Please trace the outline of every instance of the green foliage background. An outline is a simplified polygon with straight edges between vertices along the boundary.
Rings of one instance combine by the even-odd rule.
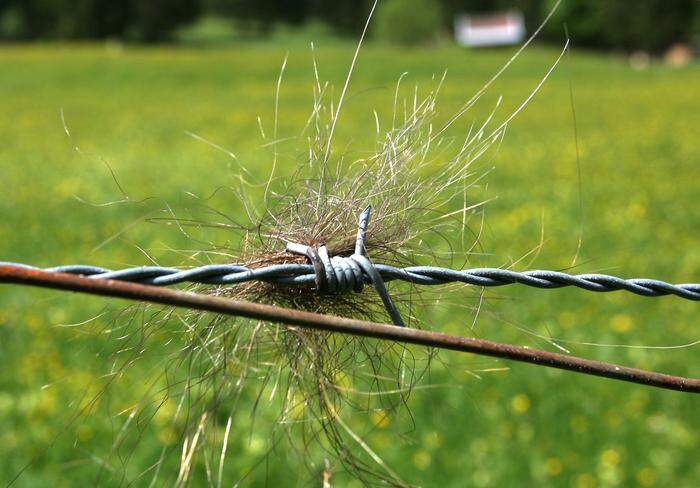
[[[406,45],[417,45],[436,41],[442,22],[441,4],[433,0],[421,0],[413,2],[404,0],[390,0],[379,5],[376,20],[374,24],[374,32],[377,38]]]
[[[0,258],[43,266],[80,262],[116,267],[146,262],[141,247],[165,264],[181,264],[182,258],[171,250],[197,247],[174,228],[142,222],[165,207],[186,208],[189,192],[205,196],[234,181],[235,164],[222,153],[185,135],[189,130],[232,150],[253,174],[263,179],[272,167],[269,149],[261,148],[256,119],[271,127],[275,81],[286,50],[290,58],[281,93],[280,136],[298,135],[311,107],[312,66],[305,43],[260,42],[213,50],[124,49],[117,45],[61,45],[2,47],[0,55]],[[700,280],[700,209],[696,204],[700,166],[700,140],[697,136],[700,70],[696,63],[677,70],[654,64],[647,71],[632,71],[622,59],[573,52],[510,127],[498,151],[477,163],[482,169],[495,168],[469,196],[473,202],[498,197],[486,205],[483,252],[470,258],[469,266],[501,266],[513,263],[543,242],[541,252],[514,267],[566,269],[572,263],[582,225],[584,242],[575,272],[608,271],[624,276],[650,276],[682,283]],[[696,397],[551,370],[455,354],[442,354],[431,374],[410,400],[413,419],[404,414],[379,423],[366,439],[403,478],[425,486],[515,486],[534,483],[558,486],[695,486],[699,481],[700,416]],[[15,287],[0,287],[0,480],[11,480],[29,461],[16,486],[69,486],[99,481],[107,485],[126,484],[156,459],[162,445],[175,442],[163,419],[173,414],[167,404],[122,455],[126,468],[106,454],[124,418],[113,413],[136,402],[159,359],[139,365],[129,377],[118,378],[89,414],[73,420],[74,412],[106,384],[104,351],[117,347],[108,336],[92,333],[107,317],[88,325],[65,327],[122,305],[114,301]],[[697,305],[674,298],[648,299],[621,293],[599,295],[572,289],[544,291],[513,286],[491,293],[473,327],[474,314],[458,305],[474,302],[477,290],[457,289],[430,311],[433,329],[551,348],[518,327],[574,342],[561,344],[578,355],[698,377],[697,348],[657,349],[590,346],[582,343],[658,346],[688,344],[698,339]],[[337,133],[336,148],[372,149],[375,107],[384,121],[390,113],[396,79],[406,70],[407,96],[415,83],[428,89],[445,68],[449,70],[440,102],[445,119],[511,55],[510,50],[466,51],[449,46],[411,50],[369,45],[363,50]],[[516,107],[534,87],[559,53],[533,47],[492,87],[468,120],[483,120],[500,94],[505,98],[500,118]],[[236,480],[259,459],[266,447],[265,420],[272,417],[262,408],[252,436],[234,434],[226,476]],[[245,481],[252,485],[310,484],[310,478],[282,448]],[[321,77],[341,86],[354,45],[329,41],[317,47]],[[304,155],[303,141],[291,139],[280,146],[282,172],[289,172]],[[101,158],[108,162],[131,199],[135,204],[94,207],[78,200],[101,203],[123,198]],[[238,202],[224,193],[210,203],[234,215],[242,210]],[[581,194],[579,188],[571,101],[573,92],[579,137]],[[233,424],[245,433],[252,419],[241,415]],[[65,134],[59,113],[62,109],[73,139]],[[454,136],[467,130],[466,123],[454,128]],[[203,466],[198,466],[198,486],[203,479]]]
[[[148,43],[178,40],[178,29],[202,23],[211,17],[215,17],[239,36],[268,37],[282,25],[298,27],[306,23],[321,24],[338,34],[356,37],[364,24],[374,0],[339,0],[330,2],[315,0],[151,0],[147,1],[123,0],[4,0],[0,5],[0,39],[19,40],[58,39],[117,39]],[[554,17],[542,34],[542,40],[560,44],[566,26],[579,45],[608,50],[647,50],[658,54],[676,42],[697,42],[700,8],[697,0],[563,0]],[[513,10],[523,11],[529,30],[534,30],[556,4],[556,0],[421,0],[411,2],[398,0],[380,0],[378,4],[379,28],[375,30],[382,37],[396,42],[415,43],[430,41],[441,35],[447,36],[451,32],[455,17],[459,14]]]

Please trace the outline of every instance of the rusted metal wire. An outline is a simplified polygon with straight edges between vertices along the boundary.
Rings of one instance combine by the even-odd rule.
[[[700,393],[700,379],[676,376],[520,346],[467,337],[454,336],[437,332],[313,313],[290,309],[134,283],[106,279],[96,280],[64,273],[51,272],[8,265],[0,265],[0,283],[11,283],[57,289],[200,310],[232,316],[238,316],[292,326],[394,341],[494,357],[587,374],[660,388],[692,393]]]

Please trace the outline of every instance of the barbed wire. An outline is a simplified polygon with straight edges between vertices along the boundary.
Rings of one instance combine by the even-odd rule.
[[[373,285],[395,325],[405,325],[385,286],[386,281],[399,280],[419,285],[442,285],[456,282],[483,287],[497,287],[516,283],[543,289],[553,289],[571,286],[594,292],[626,291],[640,296],[653,297],[672,295],[689,300],[700,301],[700,283],[674,284],[654,279],[639,278],[625,279],[611,275],[594,273],[574,275],[552,270],[534,270],[518,272],[499,268],[478,268],[461,270],[432,266],[412,266],[400,268],[392,265],[373,263],[366,254],[365,242],[372,206],[367,206],[360,216],[354,253],[349,256],[330,256],[325,244],[316,248],[291,242],[287,243],[287,252],[307,257],[311,264],[295,263],[278,264],[255,268],[234,264],[205,265],[189,269],[155,266],[141,266],[113,270],[97,266],[79,264],[40,268],[21,263],[0,261],[1,265],[83,276],[91,279],[124,281],[157,286],[170,286],[183,283],[215,285],[234,285],[256,280],[281,285],[296,285],[313,284],[319,293],[326,294],[362,291],[365,284]]]
[[[479,268],[460,270],[430,266],[416,266],[400,268],[389,265],[375,263],[374,267],[380,274],[384,281],[401,280],[421,285],[442,285],[456,282],[483,287],[497,287],[517,283],[541,289],[553,289],[571,286],[595,292],[627,291],[641,296],[652,297],[672,295],[689,300],[700,301],[700,284],[672,284],[659,280],[638,278],[626,279],[604,274],[581,274],[573,275],[551,270],[535,270],[519,272],[496,268]],[[0,265],[5,265],[85,276],[94,279],[107,279],[132,282],[157,286],[169,286],[187,282],[191,283],[215,285],[232,285],[255,280],[284,285],[314,284],[317,278],[313,266],[306,264],[281,264],[252,269],[242,265],[207,265],[184,270],[170,267],[144,266],[115,270],[89,265],[69,265],[41,268],[19,263],[0,261]],[[370,277],[363,273],[364,283],[371,283]]]
[[[365,241],[371,210],[369,206],[360,215],[354,253],[349,256],[330,256],[325,244],[317,248],[295,243],[287,243],[287,252],[305,256],[311,263],[288,263],[255,268],[239,265],[208,265],[187,269],[156,266],[141,266],[116,270],[90,265],[66,265],[42,269],[22,263],[0,262],[0,283],[17,283],[174,305],[319,329],[393,340],[504,358],[682,391],[700,392],[700,379],[678,377],[517,346],[423,331],[406,327],[385,286],[385,281],[400,280],[420,285],[439,285],[457,282],[484,287],[493,287],[516,283],[548,289],[572,286],[595,292],[623,290],[643,296],[673,295],[691,300],[700,300],[700,284],[676,285],[649,279],[625,279],[603,274],[586,274],[572,275],[557,271],[541,270],[518,272],[496,268],[483,268],[460,270],[430,266],[399,267],[373,263],[366,254]],[[282,285],[313,285],[318,293],[329,294],[362,291],[364,285],[371,283],[381,298],[395,326],[359,321],[349,318],[327,316],[240,301],[224,300],[216,296],[192,294],[163,288],[169,286],[184,283],[215,285],[234,285],[255,280]]]

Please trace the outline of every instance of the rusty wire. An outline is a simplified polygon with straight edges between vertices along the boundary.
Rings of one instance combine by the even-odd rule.
[[[677,376],[578,357],[481,339],[448,335],[443,333],[327,315],[319,314],[225,298],[108,279],[96,280],[64,273],[52,272],[9,265],[0,265],[0,282],[49,288],[187,308],[234,316],[239,316],[291,326],[367,337],[470,353],[517,361],[660,388],[692,393],[700,393],[700,379]]]

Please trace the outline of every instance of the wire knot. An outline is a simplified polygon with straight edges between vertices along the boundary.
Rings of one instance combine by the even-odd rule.
[[[388,293],[383,278],[370,259],[366,256],[365,239],[371,212],[371,206],[367,206],[361,215],[359,221],[354,253],[349,256],[330,256],[326,246],[322,245],[317,248],[295,243],[287,243],[286,250],[291,253],[307,256],[314,269],[314,279],[317,291],[322,294],[345,293],[352,291],[358,293],[362,292],[365,282],[371,282],[382,300],[395,325],[400,326],[405,326],[400,314]]]

